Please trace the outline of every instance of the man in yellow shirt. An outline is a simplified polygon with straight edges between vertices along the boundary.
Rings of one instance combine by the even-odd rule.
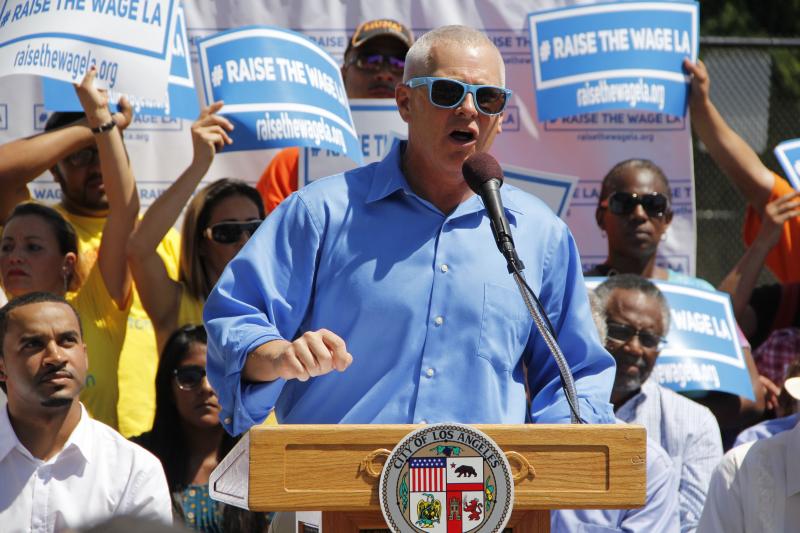
[[[85,279],[95,261],[108,210],[108,206],[94,137],[82,113],[54,113],[48,121],[43,134],[16,140],[0,146],[0,226],[14,206],[31,198],[27,184],[49,169],[61,189],[61,201],[54,206],[75,228],[79,241],[81,279]],[[115,416],[102,420],[118,429],[125,436],[137,435],[150,429],[155,409],[155,390],[154,383],[158,357],[153,329],[134,289],[133,302],[128,315],[126,337],[120,356],[118,371],[119,398]],[[172,229],[161,243],[158,250],[171,277],[177,278],[180,247],[180,236]],[[124,130],[131,121],[131,109],[125,109],[112,115],[119,129]]]

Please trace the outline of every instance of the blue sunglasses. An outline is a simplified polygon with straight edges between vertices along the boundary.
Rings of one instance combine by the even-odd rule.
[[[472,94],[477,109],[482,113],[488,115],[496,115],[502,113],[512,95],[512,91],[501,87],[489,85],[475,85],[448,78],[436,77],[416,77],[407,81],[405,85],[411,88],[415,88],[424,85],[428,86],[428,94],[430,102],[437,107],[450,109],[460,105],[468,92]]]

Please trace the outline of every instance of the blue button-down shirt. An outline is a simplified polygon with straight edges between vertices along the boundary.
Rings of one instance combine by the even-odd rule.
[[[471,423],[520,423],[526,421],[525,363],[531,396],[530,417],[538,422],[564,422],[570,419],[555,363],[540,337],[495,244],[481,197],[472,196],[447,215],[412,192],[401,171],[401,143],[381,162],[312,183],[288,198],[272,213],[226,268],[205,304],[204,317],[209,335],[207,372],[222,404],[221,418],[226,429],[237,435],[263,420],[274,404],[278,420],[285,423],[418,423],[448,421]],[[608,402],[614,377],[614,361],[600,343],[592,321],[576,246],[567,226],[541,201],[507,184],[502,190],[502,197],[529,283],[540,296],[576,379],[582,417],[591,423],[613,422],[613,411]],[[302,381],[245,383],[240,376],[248,353],[270,340],[297,338],[302,332],[326,328],[343,337],[354,360],[349,369]]]
[[[678,476],[668,455],[655,441],[647,437],[646,460],[646,498],[644,507],[629,509],[574,510],[559,510],[551,512],[551,532],[556,533],[578,532],[583,533],[609,533],[614,532],[637,533],[645,532],[654,533],[679,533],[680,527],[678,497]]]

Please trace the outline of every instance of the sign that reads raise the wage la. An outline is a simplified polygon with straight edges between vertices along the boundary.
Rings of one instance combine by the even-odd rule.
[[[617,109],[633,109],[683,116],[686,108],[689,80],[681,65],[685,57],[695,62],[697,58],[698,6],[696,2],[614,2],[529,13],[531,51],[538,120],[542,122],[597,111]]]

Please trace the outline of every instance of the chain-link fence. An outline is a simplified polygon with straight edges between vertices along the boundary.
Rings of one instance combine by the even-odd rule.
[[[722,115],[735,131],[759,154],[766,165],[780,175],[784,174],[772,152],[775,145],[784,140],[800,137],[800,95],[794,78],[800,79],[796,58],[800,56],[800,39],[784,39],[705,37],[701,39],[700,57],[707,65],[711,78],[711,98]],[[717,285],[743,254],[742,226],[746,203],[730,181],[718,168],[700,143],[694,140],[694,162],[697,204],[697,275]],[[775,280],[765,268],[760,282]]]

